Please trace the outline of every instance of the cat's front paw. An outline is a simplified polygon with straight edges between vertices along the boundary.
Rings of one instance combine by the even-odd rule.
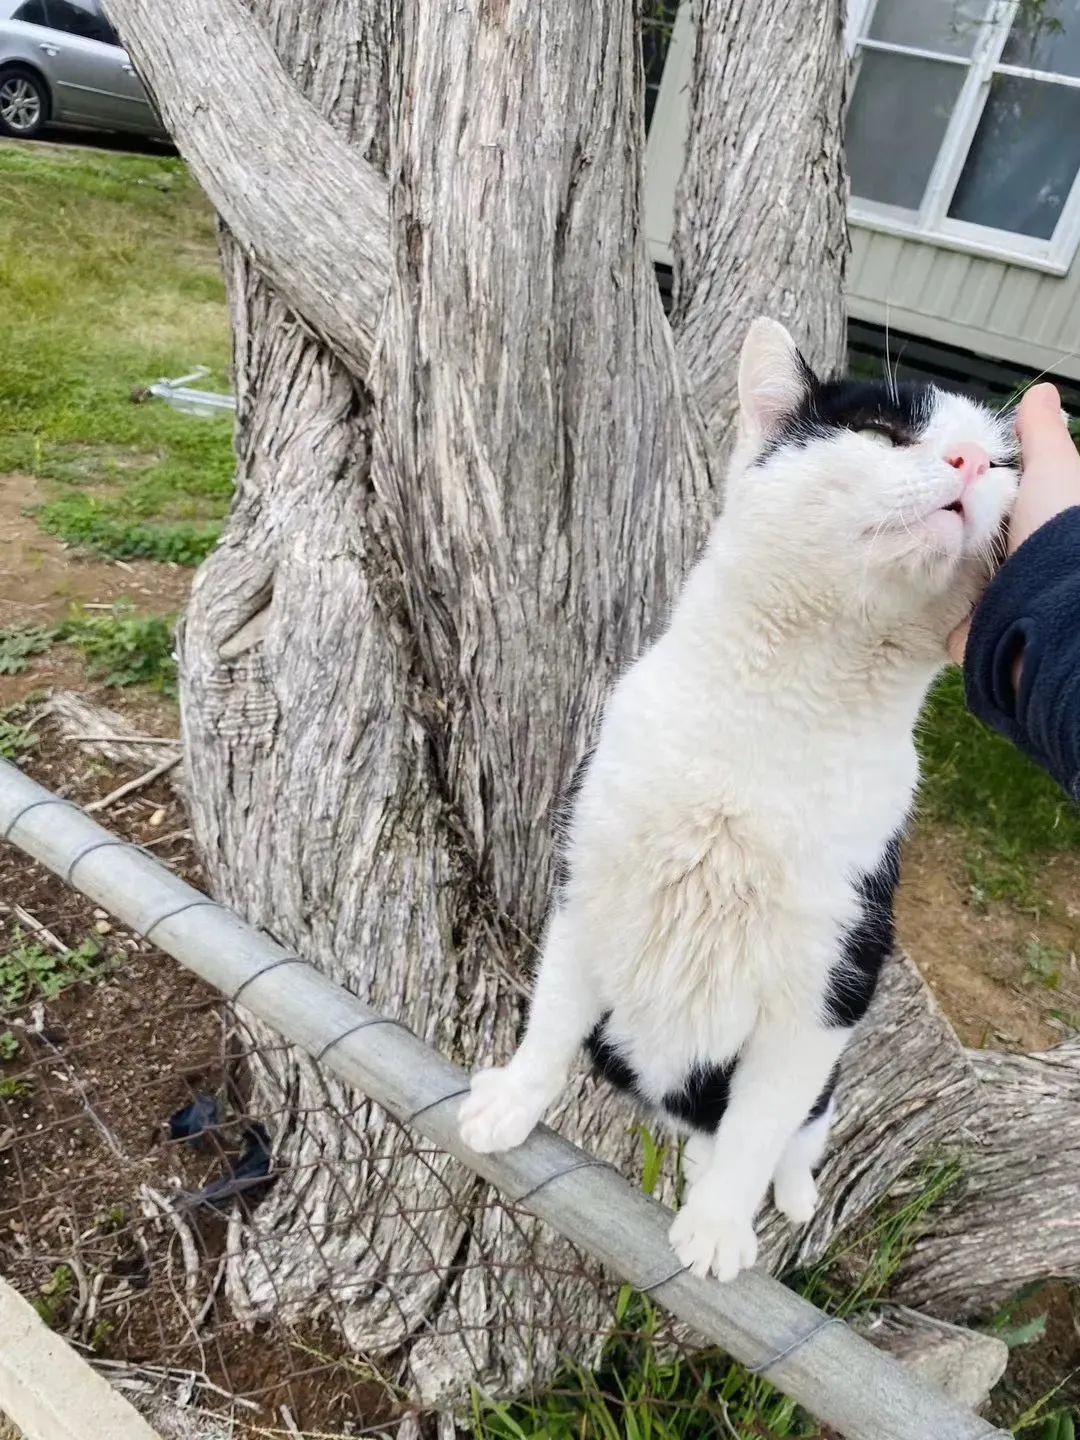
[[[686,1203],[676,1216],[669,1232],[669,1238],[678,1258],[693,1274],[704,1277],[710,1272],[722,1281],[731,1281],[744,1269],[752,1267],[757,1260],[758,1244],[751,1218],[725,1209],[722,1203],[715,1203],[715,1198],[699,1190],[696,1197],[692,1189]]]
[[[459,1129],[462,1138],[469,1147],[478,1153],[500,1152],[514,1148],[524,1142],[540,1120],[547,1101],[546,1095],[536,1086],[515,1076],[511,1067],[498,1067],[477,1072],[472,1078],[470,1092],[463,1102],[459,1112]]]

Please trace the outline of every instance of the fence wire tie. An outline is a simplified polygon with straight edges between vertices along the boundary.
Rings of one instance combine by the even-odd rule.
[[[514,1206],[522,1205],[535,1195],[542,1189],[553,1182],[577,1171],[588,1168],[604,1168],[613,1170],[615,1168],[610,1162],[596,1158],[582,1158],[569,1166],[546,1177],[521,1195],[513,1198],[511,1202]]]
[[[36,808],[49,805],[61,805],[76,810],[80,808],[72,802],[58,797],[50,797],[49,799],[33,801],[23,806],[4,830],[3,837],[5,841],[9,839],[12,832],[25,815]]]
[[[148,940],[151,934],[158,926],[175,917],[197,907],[204,906],[212,906],[216,908],[221,908],[218,903],[208,898],[201,898],[190,900],[179,906],[173,908],[158,917],[138,933],[142,940]]]
[[[470,1093],[471,1087],[467,1085],[453,1090],[423,1105],[401,1120],[402,1125],[410,1126],[421,1116],[445,1102]]]
[[[128,849],[138,849],[127,840],[115,839],[96,841],[85,847],[77,853],[70,863],[65,873],[65,881],[69,886],[73,886],[73,875],[76,868],[82,860],[94,852],[104,848],[111,848],[122,847]]]
[[[660,1278],[647,1284],[636,1287],[640,1294],[646,1295],[684,1274],[689,1270],[689,1266],[684,1264],[679,1266]]]
[[[845,1323],[839,1316],[827,1316],[820,1319],[808,1332],[762,1362],[744,1367],[749,1374],[756,1375],[762,1374],[773,1366],[805,1346],[828,1326]]]
[[[229,1004],[236,1004],[245,990],[256,981],[272,971],[287,965],[310,965],[309,961],[297,955],[289,955],[270,963],[243,981],[236,991],[229,998]]]
[[[316,1064],[320,1063],[331,1049],[353,1035],[373,1026],[384,1025],[395,1025],[409,1033],[413,1033],[405,1023],[392,1017],[378,1016],[373,1016],[350,1027],[326,1044],[313,1058]]]

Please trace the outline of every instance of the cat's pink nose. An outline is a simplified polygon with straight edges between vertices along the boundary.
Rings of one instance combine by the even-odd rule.
[[[963,443],[950,447],[945,456],[946,463],[959,472],[962,483],[965,488],[987,473],[990,467],[990,460],[986,451],[976,443]]]

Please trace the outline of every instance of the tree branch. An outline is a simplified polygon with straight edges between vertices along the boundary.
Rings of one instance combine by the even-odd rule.
[[[191,169],[240,246],[291,309],[342,359],[356,378],[365,380],[389,280],[389,239],[386,183],[372,164],[365,161],[303,97],[281,65],[267,34],[239,0],[178,0],[164,8],[151,0],[107,0],[107,7]]]
[[[696,34],[686,160],[677,196],[674,244],[676,302],[673,324],[696,397],[717,440],[732,416],[738,349],[749,322],[764,311],[790,326],[812,364],[832,368],[842,364],[845,344],[843,281],[847,242],[841,120],[846,63],[839,0],[767,0],[733,5],[727,0],[694,0]]]
[[[1080,1195],[1076,1179],[1080,1165],[1080,1040],[1074,1038],[1045,1053],[1016,1056],[995,1051],[968,1051],[979,1085],[979,1109],[960,1157],[964,1168],[963,1187],[944,1211],[932,1214],[930,1227],[898,1279],[898,1292],[905,1301],[955,1315],[987,1310],[1026,1285],[1052,1276],[1074,1279],[1080,1276]]]

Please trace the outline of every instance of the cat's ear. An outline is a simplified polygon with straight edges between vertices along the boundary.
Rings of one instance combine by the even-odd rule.
[[[741,350],[738,380],[740,411],[740,428],[744,435],[758,442],[771,439],[785,419],[797,410],[814,380],[813,374],[787,330],[779,322],[760,316],[750,326]]]

